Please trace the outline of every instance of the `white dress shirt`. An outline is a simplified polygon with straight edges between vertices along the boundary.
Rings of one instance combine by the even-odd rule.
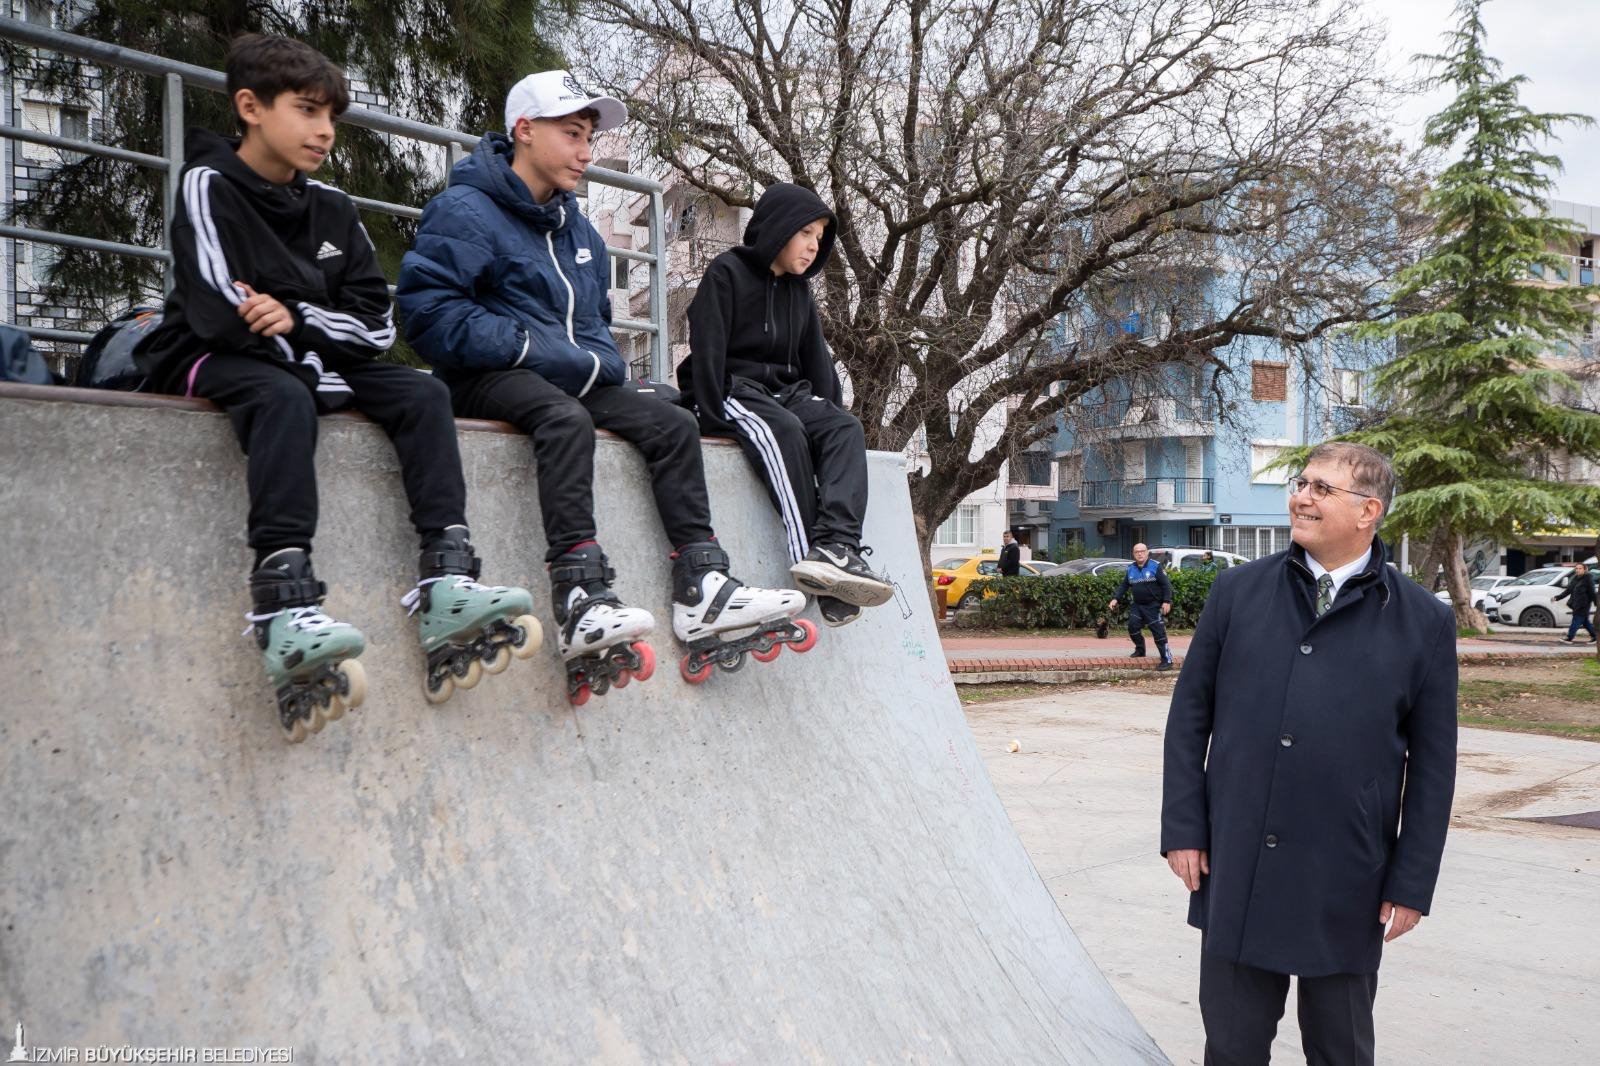
[[[1373,553],[1370,547],[1359,558],[1334,570],[1330,571],[1319,563],[1310,553],[1306,553],[1306,559],[1315,581],[1320,581],[1322,574],[1327,574],[1332,578],[1333,586],[1329,603],[1335,601],[1342,586],[1351,577],[1365,569]]]

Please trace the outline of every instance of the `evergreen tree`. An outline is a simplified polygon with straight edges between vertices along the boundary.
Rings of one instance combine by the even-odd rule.
[[[561,55],[541,31],[569,18],[576,0],[292,0],[274,3],[214,0],[56,0],[56,23],[72,33],[220,71],[231,40],[241,33],[256,32],[296,37],[326,54],[367,90],[385,99],[392,114],[470,132],[499,129],[504,96],[514,82],[528,72],[562,65]],[[151,246],[162,242],[162,174],[152,170],[88,155],[73,160],[57,172],[40,195],[17,206],[15,217],[24,225]],[[316,177],[353,195],[419,206],[442,187],[445,150],[346,125],[340,128],[336,148]],[[46,283],[50,292],[98,311],[100,320],[129,303],[160,301],[161,271],[154,261],[64,248]],[[105,68],[103,125],[96,140],[158,154],[162,140],[163,79]],[[6,56],[13,69],[61,89],[68,98],[87,98],[90,64],[12,47]],[[365,211],[362,217],[390,277],[414,234],[415,222]],[[184,89],[184,125],[232,133],[235,129],[231,104],[222,94],[198,88]]]
[[[1439,71],[1432,84],[1454,86],[1456,97],[1427,124],[1425,144],[1440,151],[1460,147],[1460,158],[1441,173],[1424,200],[1436,241],[1432,253],[1396,276],[1395,303],[1415,312],[1360,330],[1366,337],[1395,339],[1399,354],[1376,374],[1374,385],[1389,414],[1377,423],[1347,436],[1392,455],[1401,488],[1385,532],[1437,546],[1460,627],[1486,629],[1483,613],[1472,609],[1463,545],[1482,536],[1514,544],[1520,531],[1600,522],[1600,486],[1547,481],[1533,473],[1532,462],[1544,452],[1562,452],[1600,461],[1600,417],[1566,401],[1581,394],[1578,382],[1546,361],[1571,347],[1593,314],[1594,287],[1565,284],[1573,261],[1555,250],[1576,249],[1578,237],[1571,224],[1544,214],[1559,160],[1540,147],[1561,123],[1590,124],[1585,115],[1532,112],[1518,101],[1524,76],[1501,77],[1499,61],[1486,54],[1480,0],[1462,0],[1445,55],[1427,56]]]

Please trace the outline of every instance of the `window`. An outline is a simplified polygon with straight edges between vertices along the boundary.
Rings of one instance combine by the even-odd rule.
[[[1287,400],[1287,381],[1288,363],[1254,362],[1252,366],[1252,399],[1262,402],[1283,402]]]
[[[60,135],[64,137],[79,140],[88,140],[90,136],[88,110],[81,108],[64,106],[60,110]]]
[[[625,290],[629,289],[629,276],[631,261],[618,256],[612,256],[611,260],[612,274],[612,288]]]
[[[1081,490],[1083,458],[1081,454],[1061,456],[1058,461],[1058,478],[1059,492],[1073,492]]]
[[[54,5],[52,0],[23,0],[21,15],[23,21],[40,26],[54,26]]]
[[[1363,376],[1359,370],[1340,368],[1336,373],[1336,383],[1335,403],[1340,406],[1357,407],[1364,406]]]
[[[1251,484],[1270,485],[1286,485],[1292,473],[1286,468],[1275,468],[1271,471],[1264,469],[1285,451],[1288,445],[1277,443],[1260,443],[1252,442],[1251,447]]]
[[[1123,479],[1130,481],[1142,481],[1146,479],[1146,453],[1144,443],[1136,442],[1130,446],[1126,447],[1123,454]]]
[[[22,127],[27,130],[48,134],[55,134],[54,108],[51,104],[35,101],[24,101],[21,106]],[[56,163],[59,157],[55,149],[41,145],[24,142],[21,147],[22,157],[31,162]]]
[[[1221,550],[1250,559],[1257,559],[1287,549],[1290,543],[1290,527],[1255,527],[1221,526],[1220,530]]]
[[[962,504],[936,531],[933,544],[943,546],[966,545],[975,545],[978,539],[981,508],[975,504]]]

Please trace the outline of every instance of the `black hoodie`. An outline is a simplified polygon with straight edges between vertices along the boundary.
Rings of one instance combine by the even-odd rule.
[[[135,358],[159,389],[184,392],[184,376],[199,357],[214,350],[248,355],[289,366],[329,408],[349,399],[349,386],[322,362],[329,355],[371,359],[392,346],[395,335],[387,286],[371,242],[348,195],[299,173],[286,185],[271,184],[237,156],[238,139],[191,129],[184,144],[186,157],[171,230],[174,287],[166,302],[162,323],[141,345]],[[290,332],[268,339],[252,333],[236,308],[246,298],[234,281],[275,297],[288,308],[295,322]]]
[[[816,194],[792,184],[779,183],[765,190],[744,233],[743,244],[717,256],[707,268],[689,308],[690,356],[676,369],[679,387],[709,424],[731,430],[723,405],[735,378],[755,383],[773,393],[804,379],[814,395],[839,403],[843,395],[807,280],[822,270],[834,244],[836,223],[833,213]],[[803,275],[773,275],[771,264],[794,234],[818,218],[827,220],[815,260]]]

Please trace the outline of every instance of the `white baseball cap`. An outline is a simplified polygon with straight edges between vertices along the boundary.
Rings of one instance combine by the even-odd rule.
[[[592,96],[566,70],[553,70],[527,75],[508,92],[505,107],[506,130],[509,135],[521,118],[539,119],[558,118],[591,108],[599,115],[594,125],[595,132],[613,129],[627,122],[627,110],[623,103],[610,96]]]

